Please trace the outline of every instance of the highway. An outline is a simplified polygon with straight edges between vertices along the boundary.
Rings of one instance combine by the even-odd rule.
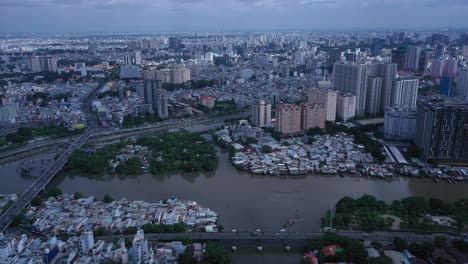
[[[7,227],[11,224],[14,218],[30,203],[33,198],[39,194],[62,168],[66,163],[70,154],[76,149],[80,148],[90,137],[94,132],[97,127],[98,122],[94,114],[91,110],[90,105],[91,99],[95,96],[96,90],[85,100],[83,109],[87,117],[88,125],[84,133],[82,134],[72,143],[68,147],[55,162],[51,164],[39,178],[17,199],[13,205],[0,216],[0,233],[5,231]]]

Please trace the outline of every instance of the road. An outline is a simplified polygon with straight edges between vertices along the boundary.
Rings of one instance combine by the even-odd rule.
[[[193,240],[207,240],[230,241],[296,241],[295,244],[304,244],[309,239],[315,238],[323,234],[323,232],[255,232],[251,233],[245,232],[226,232],[208,233],[205,232],[201,233],[172,233],[150,234],[145,234],[145,238],[149,240],[172,241],[182,238],[189,238]],[[361,239],[373,241],[386,241],[391,242],[396,237],[402,238],[409,242],[432,242],[438,234],[419,234],[407,232],[380,232],[364,233],[356,231],[338,231],[337,234],[354,239]],[[133,235],[116,235],[114,236],[103,236],[95,238],[110,241],[116,238],[133,238]],[[456,238],[462,238],[457,236]]]
[[[91,100],[95,95],[96,91],[95,91],[85,100],[83,109],[87,117],[88,125],[84,133],[82,134],[72,143],[68,147],[54,163],[50,165],[30,187],[17,199],[13,205],[0,216],[0,233],[5,231],[5,230],[12,222],[15,217],[30,203],[33,198],[39,194],[62,168],[66,163],[70,154],[76,149],[80,148],[90,137],[94,132],[98,124],[97,120],[94,114],[91,110],[90,104]]]

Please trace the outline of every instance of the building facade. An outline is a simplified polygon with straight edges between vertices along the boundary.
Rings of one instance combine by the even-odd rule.
[[[393,82],[392,101],[392,106],[402,106],[415,107],[417,99],[419,83],[419,79],[415,78],[410,78],[408,79],[398,79]]]
[[[395,140],[413,140],[415,136],[416,128],[416,108],[402,107],[388,107],[385,113],[384,124],[384,132],[385,138]]]
[[[422,158],[429,163],[438,164],[445,164],[468,165],[468,102],[452,102],[448,101],[442,102],[419,101],[417,105],[416,132],[415,143],[422,151]]]
[[[284,134],[292,134],[296,133],[301,132],[301,106],[294,104],[281,104],[283,105],[278,105],[276,113],[276,129],[280,132]]]
[[[271,121],[271,103],[267,101],[263,100],[259,100],[252,105],[252,124],[256,126],[263,127],[270,125]]]
[[[305,131],[309,130],[308,129],[317,127],[320,128],[325,128],[326,112],[326,108],[321,104],[313,102],[305,102],[301,104],[301,129]]]
[[[382,89],[383,79],[380,77],[369,77],[368,82],[367,94],[366,99],[366,114],[371,115],[378,115],[380,111],[382,93]]]
[[[38,72],[56,72],[58,71],[57,62],[55,58],[51,56],[35,56],[31,58],[31,71],[35,73]]]
[[[356,102],[357,100],[355,95],[343,93],[339,93],[337,99],[337,118],[341,121],[348,121],[348,120],[356,115]]]
[[[337,100],[338,95],[337,91],[331,90],[332,89],[317,88],[313,88],[308,91],[308,101],[322,104],[325,107],[326,111],[326,120],[334,122],[336,120],[336,116]]]
[[[356,96],[356,115],[365,115],[365,110],[367,87],[367,83],[369,75],[369,67],[363,64],[349,63],[335,63],[333,70],[333,83],[336,90],[346,93],[350,93]]]

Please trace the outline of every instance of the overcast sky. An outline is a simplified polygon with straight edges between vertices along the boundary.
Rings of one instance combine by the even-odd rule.
[[[121,32],[199,31],[314,30],[326,29],[381,28],[400,28],[417,29],[459,27],[468,27],[468,0],[0,0],[0,32],[41,32],[64,33]]]

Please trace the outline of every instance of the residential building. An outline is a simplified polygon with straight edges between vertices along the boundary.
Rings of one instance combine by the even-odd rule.
[[[336,120],[336,116],[337,100],[338,95],[337,91],[331,90],[332,89],[320,88],[313,88],[308,91],[308,101],[322,104],[325,107],[326,111],[326,120],[334,122]]]
[[[35,56],[31,58],[31,71],[35,73],[38,72],[57,72],[58,68],[57,66],[57,62],[55,58],[51,56]]]
[[[331,65],[335,65],[333,64],[341,60],[342,52],[341,50],[337,48],[333,48],[330,52],[328,58],[328,64]]]
[[[392,101],[392,106],[398,105],[401,106],[415,107],[417,99],[419,83],[419,79],[415,78],[410,78],[406,79],[398,79],[393,82]]]
[[[466,69],[463,69],[458,72],[458,80],[456,88],[456,96],[459,96],[465,98],[468,102],[468,68],[464,68]]]
[[[201,95],[200,98],[200,104],[209,109],[210,109],[214,108],[215,104],[215,97],[210,95]]]
[[[440,93],[444,95],[451,96],[453,95],[453,79],[452,77],[444,76],[440,79]]]
[[[301,107],[296,104],[282,104],[278,105],[276,113],[276,129],[280,132],[284,134],[292,134],[296,133],[301,132]]]
[[[401,70],[405,69],[406,57],[406,51],[401,49],[397,49],[399,50],[392,50],[391,56],[392,62],[392,63],[397,65],[397,69],[400,70]]]
[[[288,65],[285,65],[281,67],[281,69],[280,73],[282,78],[287,78],[285,79],[289,78],[290,74],[290,69]]]
[[[380,101],[380,112],[383,113],[387,107],[391,105],[391,99],[393,86],[393,82],[397,77],[397,71],[398,65],[394,63],[382,63],[378,64],[371,64],[371,70],[373,65],[377,65],[370,76],[374,77],[378,77],[382,78],[381,100]]]
[[[271,103],[267,101],[263,100],[259,100],[252,105],[252,124],[256,126],[263,127],[270,125],[271,119]]]
[[[80,237],[80,251],[84,253],[87,253],[91,251],[89,250],[92,250],[94,246],[94,236],[93,231],[86,231],[82,233]]]
[[[349,93],[340,93],[342,92],[338,93],[337,102],[337,118],[342,121],[348,121],[348,120],[356,115],[356,107],[357,101],[356,96]]]
[[[140,79],[141,77],[140,67],[138,66],[121,66],[120,69],[120,78],[123,79]]]
[[[422,159],[430,163],[437,164],[447,164],[468,165],[468,102],[459,102],[445,101],[443,102],[419,101],[417,105],[416,130],[415,143],[422,151]]]
[[[182,40],[178,37],[169,37],[169,48],[172,49],[179,49],[183,47],[182,42]]]
[[[450,59],[446,61],[445,62],[444,66],[443,75],[444,77],[448,77],[455,78],[457,75],[458,67],[458,63],[456,59]]]
[[[366,101],[366,114],[373,115],[378,115],[380,111],[382,92],[382,87],[383,79],[380,77],[369,77],[368,82]]]
[[[326,112],[326,108],[321,104],[313,102],[305,102],[300,105],[301,107],[301,129],[305,131],[309,130],[308,129],[317,127],[320,128],[325,128]]]
[[[443,76],[443,72],[445,63],[445,61],[440,59],[433,59],[431,63],[431,72],[430,76],[435,78],[439,78]]]
[[[335,63],[333,70],[333,80],[334,88],[339,91],[346,93],[350,93],[356,96],[356,115],[365,115],[365,110],[367,87],[367,83],[369,75],[369,69],[367,65],[361,64],[352,63],[346,62],[348,63]]]
[[[414,72],[418,70],[419,66],[420,55],[421,51],[421,47],[419,46],[410,46],[407,51],[405,61],[405,68],[406,70]]]
[[[416,128],[416,108],[404,107],[388,107],[385,112],[384,125],[384,132],[385,138],[395,140],[413,140],[415,136]]]

